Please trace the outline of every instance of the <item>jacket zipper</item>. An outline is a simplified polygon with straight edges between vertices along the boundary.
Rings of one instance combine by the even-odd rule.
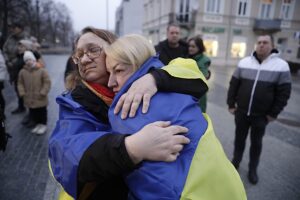
[[[252,89],[251,93],[250,100],[248,108],[247,116],[250,116],[251,108],[252,108],[253,98],[255,90],[258,80],[259,74],[260,76],[261,64],[263,63],[259,64],[259,66],[256,76]]]

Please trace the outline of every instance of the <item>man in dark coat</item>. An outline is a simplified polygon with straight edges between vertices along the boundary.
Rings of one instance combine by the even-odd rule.
[[[156,50],[159,55],[159,59],[166,65],[172,60],[178,57],[181,57],[186,58],[188,54],[188,46],[186,42],[182,40],[180,40],[180,27],[176,24],[169,24],[167,28],[167,39],[163,41],[162,41],[157,45],[155,47]]]

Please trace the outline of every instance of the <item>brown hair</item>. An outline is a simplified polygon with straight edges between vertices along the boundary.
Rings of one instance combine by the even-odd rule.
[[[202,38],[198,35],[196,36],[191,38],[187,41],[189,42],[193,40],[194,41],[196,45],[199,50],[197,53],[197,54],[201,54],[206,51]]]
[[[96,35],[100,38],[107,42],[107,43],[112,44],[117,38],[114,34],[108,31],[103,29],[99,29],[92,27],[89,26],[84,28],[77,37],[74,42],[74,51],[76,51],[77,45],[78,42],[81,36],[87,33],[92,33]],[[67,90],[73,90],[80,81],[81,79],[81,77],[78,70],[78,66],[76,65],[77,66],[75,70],[74,70],[66,77],[66,81],[65,86]]]

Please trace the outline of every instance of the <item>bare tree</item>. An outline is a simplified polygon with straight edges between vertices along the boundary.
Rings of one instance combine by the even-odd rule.
[[[52,0],[0,0],[0,30],[2,30],[0,41],[0,49],[8,36],[8,27],[9,23],[16,21],[23,24],[29,34],[36,37],[39,42],[46,42],[55,45],[60,45],[67,46],[71,44],[73,33],[73,27],[69,12],[65,4],[61,3],[57,3]]]

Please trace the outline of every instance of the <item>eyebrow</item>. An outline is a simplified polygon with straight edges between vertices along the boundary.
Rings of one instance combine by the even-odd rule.
[[[115,69],[118,65],[119,67],[120,63],[115,64],[112,68],[113,69]]]

